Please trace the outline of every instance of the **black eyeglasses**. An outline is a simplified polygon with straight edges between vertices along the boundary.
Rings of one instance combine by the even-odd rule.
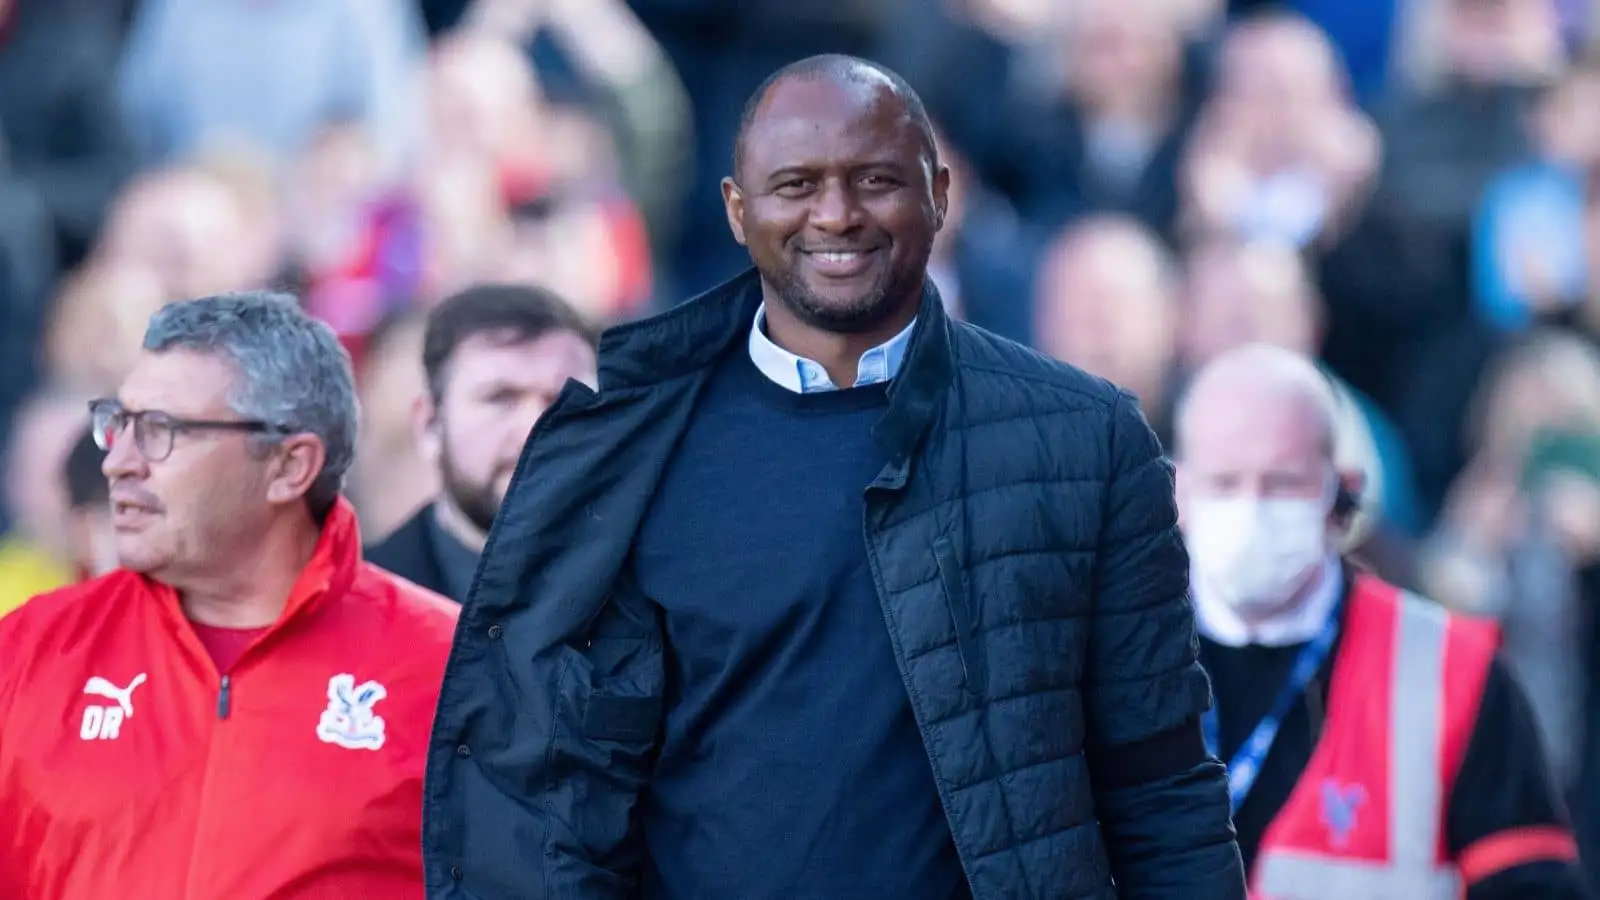
[[[89,403],[92,433],[96,444],[102,451],[110,451],[116,439],[131,425],[136,448],[145,459],[151,462],[161,462],[171,454],[177,434],[181,432],[202,431],[226,431],[261,434],[289,434],[289,429],[260,420],[206,420],[181,418],[156,410],[129,411],[114,399],[97,399]]]

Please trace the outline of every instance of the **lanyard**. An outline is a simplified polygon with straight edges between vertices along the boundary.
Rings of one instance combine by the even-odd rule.
[[[1255,783],[1262,764],[1276,738],[1282,722],[1295,705],[1326,660],[1339,631],[1341,603],[1331,610],[1329,617],[1317,635],[1298,653],[1289,680],[1283,687],[1269,712],[1256,726],[1231,759],[1227,761],[1228,785],[1232,810],[1237,813]],[[1218,754],[1220,729],[1215,705],[1202,716],[1204,738],[1209,751]]]

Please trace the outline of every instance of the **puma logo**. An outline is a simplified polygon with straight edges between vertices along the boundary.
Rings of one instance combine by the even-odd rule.
[[[83,694],[102,697],[116,702],[120,708],[124,719],[132,718],[134,712],[132,702],[132,693],[147,680],[146,673],[140,673],[133,678],[127,688],[119,688],[108,680],[99,676],[89,678],[83,690]]]

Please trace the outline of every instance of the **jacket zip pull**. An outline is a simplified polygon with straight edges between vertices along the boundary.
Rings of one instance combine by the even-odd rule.
[[[984,662],[979,656],[978,637],[963,573],[958,563],[953,543],[948,537],[940,537],[935,541],[933,549],[937,571],[955,632],[958,658],[967,690],[971,695],[981,697],[987,689]]]
[[[224,674],[221,679],[220,690],[218,702],[218,718],[225,721],[229,716],[230,712],[231,700],[230,696],[231,688],[230,676]]]

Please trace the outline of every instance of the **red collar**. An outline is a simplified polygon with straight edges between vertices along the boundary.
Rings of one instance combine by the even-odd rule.
[[[277,625],[318,606],[323,600],[336,599],[347,593],[354,581],[361,558],[361,541],[357,517],[352,505],[345,498],[340,497],[326,519],[314,554],[292,589]]]

